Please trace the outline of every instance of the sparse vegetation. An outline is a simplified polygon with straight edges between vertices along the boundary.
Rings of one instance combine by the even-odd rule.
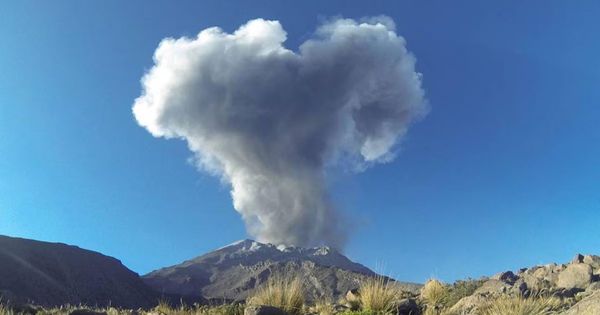
[[[304,297],[303,286],[300,278],[298,277],[292,278],[280,276],[273,276],[266,283],[257,289],[253,296],[249,297],[248,304],[251,305],[266,305],[280,308],[286,312],[294,315],[301,314],[304,304]]]
[[[375,312],[366,310],[347,310],[345,311],[338,314],[339,315],[377,315]]]
[[[479,310],[482,315],[544,315],[555,314],[556,311],[563,309],[565,305],[559,298],[551,297],[535,297],[531,298],[502,296],[491,301]]]
[[[421,297],[426,307],[426,314],[439,314],[441,310],[445,308],[447,299],[449,295],[448,293],[449,291],[445,285],[438,280],[434,279],[429,279],[425,284],[421,290]]]
[[[389,314],[393,312],[397,305],[396,303],[402,298],[403,292],[396,282],[392,281],[385,277],[381,276],[377,276],[366,279],[359,287],[360,297],[360,306],[363,311],[378,314]]]
[[[335,312],[335,307],[332,301],[328,299],[318,299],[315,303],[314,307],[312,309],[313,312],[319,315],[333,315],[337,312]]]
[[[444,302],[445,307],[449,308],[456,304],[459,300],[465,297],[472,295],[485,281],[483,280],[478,280],[469,279],[465,280],[461,280],[457,281],[452,285],[448,287],[447,297]]]
[[[27,314],[48,315],[67,315],[76,312],[91,315],[95,314],[118,315],[150,314],[169,315],[243,315],[245,307],[241,304],[228,304],[212,306],[202,305],[196,304],[189,306],[182,304],[178,306],[173,306],[165,301],[159,301],[157,306],[149,310],[139,310],[123,309],[111,307],[105,308],[93,308],[82,305],[76,306],[67,305],[53,308],[46,308],[30,306],[15,309],[0,303],[0,315],[23,315]]]
[[[279,308],[291,315],[309,314],[314,315],[380,315],[397,314],[402,299],[408,297],[421,303],[420,307],[415,303],[410,315],[463,315],[467,314],[488,315],[556,315],[572,306],[578,300],[574,298],[562,298],[545,294],[530,294],[526,296],[498,295],[490,295],[473,309],[467,310],[456,309],[451,308],[461,298],[472,295],[481,285],[483,280],[466,280],[447,285],[435,279],[428,280],[420,291],[420,298],[403,291],[396,282],[382,276],[369,278],[360,285],[358,290],[347,294],[344,303],[335,303],[326,298],[317,299],[310,307],[304,303],[302,282],[299,277],[293,278],[273,277],[266,283],[258,288],[253,296],[248,299],[248,305],[266,305]],[[0,315],[65,315],[72,314],[76,311],[80,314],[97,315],[244,315],[245,305],[237,303],[218,305],[187,305],[183,303],[174,306],[166,300],[162,300],[151,310],[130,310],[111,307],[105,308],[91,308],[83,305],[75,306],[68,305],[55,308],[49,308],[27,305],[16,308],[0,301]],[[347,298],[358,303],[356,309],[348,308]]]
[[[0,315],[14,315],[15,313],[8,307],[3,304],[0,304]]]

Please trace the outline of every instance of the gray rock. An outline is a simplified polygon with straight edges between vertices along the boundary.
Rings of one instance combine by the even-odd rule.
[[[571,261],[572,264],[583,263],[584,256],[581,254],[576,254],[574,258]]]
[[[515,296],[516,295],[528,296],[531,291],[531,290],[523,279],[519,279],[512,285],[511,290],[511,294],[512,292]]]
[[[348,290],[345,296],[346,301],[351,303],[360,301],[360,296],[358,290],[359,289],[350,289],[352,290]]]
[[[586,291],[590,292],[593,291],[600,290],[600,282],[593,282],[595,283],[591,283],[586,289]]]
[[[512,285],[513,284],[520,278],[511,271],[506,271],[495,275],[491,277],[491,279],[498,280]]]
[[[518,274],[521,274],[527,271],[529,269],[527,268],[520,268],[518,272]]]
[[[595,271],[600,269],[600,256],[594,255],[585,255],[583,258],[583,263],[590,265]]]
[[[550,295],[562,298],[574,298],[577,294],[578,293],[583,291],[582,289],[576,288],[572,288],[568,289],[564,288],[556,288],[549,291]]]
[[[244,310],[244,315],[287,315],[287,313],[281,309],[276,307],[271,306],[259,305],[258,306],[250,305],[251,306],[246,306]]]
[[[407,298],[400,300],[397,304],[397,309],[396,307],[397,313],[395,314],[400,315],[410,315],[419,314],[420,310],[418,305],[414,299]]]
[[[495,295],[508,293],[512,288],[512,286],[511,285],[499,280],[493,279],[487,280],[489,281],[484,282],[482,286],[477,289],[474,293],[475,294],[484,294],[484,295],[488,294],[493,294]]]
[[[582,300],[577,303],[569,309],[561,314],[564,315],[595,315],[600,314],[600,291],[596,291],[595,293],[586,297]]]
[[[561,271],[558,276],[557,287],[570,289],[571,288],[575,288],[584,289],[591,283],[592,279],[592,270],[591,266],[581,263],[575,263],[567,266],[565,270]]]
[[[475,315],[478,311],[484,304],[488,302],[488,298],[486,296],[479,294],[473,294],[473,295],[465,297],[461,299],[454,305],[450,308],[449,313],[452,314],[471,315],[471,314]]]
[[[565,269],[565,265],[550,264],[546,264],[548,265],[540,266],[536,267],[532,272],[528,274],[542,281],[547,281],[551,286],[555,286],[558,280],[558,276],[561,271]]]
[[[16,314],[29,314],[34,315],[40,313],[45,313],[42,311],[44,311],[41,307],[29,304],[21,304],[23,305],[14,306],[13,309]]]

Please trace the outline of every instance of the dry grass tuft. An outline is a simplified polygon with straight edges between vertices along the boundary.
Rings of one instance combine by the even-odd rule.
[[[15,315],[15,313],[9,308],[3,304],[0,304],[0,315]]]
[[[397,305],[396,303],[402,298],[403,292],[396,282],[389,279],[383,276],[377,276],[369,278],[362,282],[359,288],[361,308],[365,311],[380,314],[389,314],[394,312]]]
[[[446,286],[438,280],[434,279],[429,279],[425,284],[421,290],[421,297],[425,303],[428,310],[433,310],[442,309],[448,296],[448,290]]]
[[[446,285],[438,280],[434,279],[429,279],[425,284],[421,290],[421,298],[425,305],[425,310],[424,315],[431,315],[448,314],[445,308],[449,295],[449,291]]]
[[[334,304],[331,300],[327,299],[317,299],[315,303],[314,307],[312,308],[313,312],[319,315],[333,315],[336,313]]]
[[[280,308],[290,314],[298,315],[301,314],[304,304],[304,296],[302,283],[300,278],[296,277],[292,279],[287,277],[271,277],[267,282],[256,290],[253,296],[249,297],[248,304],[251,305],[266,305]]]
[[[532,298],[516,297],[510,297],[504,296],[496,299],[483,306],[480,310],[480,315],[544,315],[555,314],[556,311],[560,310],[564,307],[564,303],[559,298],[553,297],[536,297]]]

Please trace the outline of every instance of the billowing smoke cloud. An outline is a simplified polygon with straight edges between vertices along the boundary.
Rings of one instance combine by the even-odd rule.
[[[411,122],[425,114],[427,110],[420,74],[415,71],[415,59],[406,49],[404,39],[396,34],[391,18],[368,18],[361,22],[349,19],[337,19],[320,26],[312,37],[301,45],[297,52],[285,48],[286,33],[278,21],[251,20],[230,35],[215,27],[203,30],[195,38],[163,39],[154,55],[154,65],[142,79],[143,93],[134,103],[133,112],[138,122],[156,137],[184,139],[195,156],[199,168],[218,176],[230,186],[234,207],[243,217],[249,233],[259,240],[279,244],[306,246],[323,243],[339,247],[343,245],[345,235],[339,216],[329,200],[325,182],[326,170],[342,161],[350,161],[361,168],[377,162],[392,160],[395,146],[406,132]]]

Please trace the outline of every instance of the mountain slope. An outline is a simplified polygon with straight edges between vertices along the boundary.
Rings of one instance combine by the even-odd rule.
[[[104,306],[109,305],[133,308],[150,306],[156,302],[158,295],[145,285],[138,275],[127,268],[117,259],[95,252],[59,243],[52,243],[5,236],[0,236],[0,298],[4,301],[9,300],[16,303],[32,302],[38,305],[51,306],[66,304],[80,304]]]
[[[301,275],[307,290],[307,298],[324,297],[337,298],[348,290],[357,287],[360,281],[366,277],[377,275],[372,271],[363,265],[353,262],[333,249],[326,247],[309,248],[291,247],[278,247],[271,244],[265,244],[250,240],[243,240],[174,266],[160,269],[143,276],[144,281],[156,290],[163,293],[201,296],[211,299],[227,299],[240,300],[245,299],[252,290],[264,282],[272,275],[289,275],[296,274]],[[405,287],[410,290],[416,290],[420,285],[405,283]]]

